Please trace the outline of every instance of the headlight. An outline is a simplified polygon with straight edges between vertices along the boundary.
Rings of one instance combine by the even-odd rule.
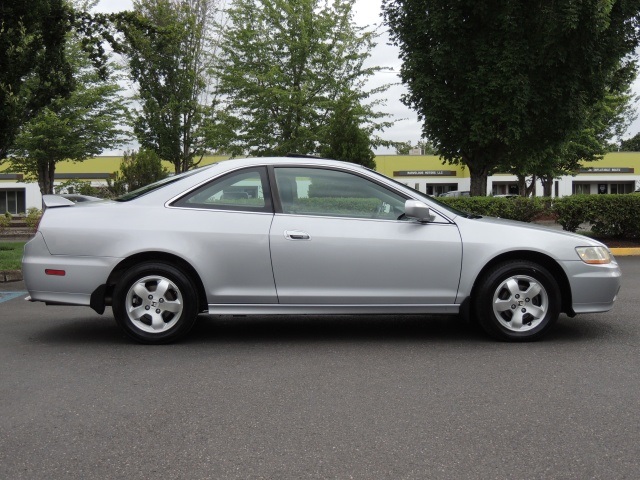
[[[582,261],[588,264],[607,264],[611,263],[611,256],[609,252],[605,247],[596,246],[594,247],[576,247],[577,252]]]

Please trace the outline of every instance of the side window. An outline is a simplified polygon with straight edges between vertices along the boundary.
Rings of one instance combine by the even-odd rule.
[[[405,198],[390,190],[376,183],[357,175],[341,171],[316,168],[295,168],[277,167],[275,171],[275,177],[283,212],[289,214],[389,219],[393,220],[398,219],[404,212]]]
[[[259,212],[272,212],[272,210],[265,166],[236,171],[214,180],[200,187],[194,191],[174,202],[173,206],[224,210]]]

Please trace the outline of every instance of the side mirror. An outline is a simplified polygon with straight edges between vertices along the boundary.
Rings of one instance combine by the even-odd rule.
[[[414,218],[423,223],[428,222],[433,220],[433,217],[428,206],[420,201],[414,200],[406,200],[405,205],[405,215],[410,218]]]

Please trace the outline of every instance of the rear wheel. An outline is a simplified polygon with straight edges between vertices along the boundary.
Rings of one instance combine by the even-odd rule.
[[[146,262],[130,268],[119,281],[114,291],[113,310],[116,321],[128,336],[141,343],[154,344],[166,343],[177,340],[191,329],[196,318],[198,301],[196,288],[190,278],[172,265],[156,262]]]
[[[474,305],[480,324],[487,333],[499,339],[513,341],[529,341],[538,339],[547,333],[556,321],[560,313],[561,303],[560,290],[557,283],[548,270],[536,263],[522,260],[506,262],[498,265],[480,279],[474,301]]]

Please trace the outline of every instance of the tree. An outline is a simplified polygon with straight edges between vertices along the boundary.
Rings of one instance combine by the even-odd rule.
[[[280,155],[292,152],[307,154],[325,153],[355,161],[368,162],[371,148],[387,143],[372,134],[391,124],[380,120],[385,115],[376,111],[377,102],[367,102],[372,94],[386,90],[385,86],[365,92],[364,83],[380,68],[363,66],[378,34],[354,24],[352,9],[354,0],[336,0],[330,3],[319,0],[234,0],[228,12],[229,26],[222,34],[218,67],[219,89],[236,128],[236,136],[229,148],[232,152],[256,155]],[[351,147],[338,143],[336,137],[341,121],[350,132],[340,132],[341,142],[355,141],[358,147],[347,153]],[[348,118],[340,119],[341,113],[347,114]]]
[[[620,146],[620,151],[625,151],[640,152],[640,133],[638,133],[629,139],[621,141]]]
[[[126,45],[122,50],[128,59],[131,78],[136,82],[141,109],[134,120],[134,130],[141,145],[156,152],[160,157],[173,163],[176,174],[198,165],[206,150],[206,127],[212,119],[211,79],[208,74],[213,51],[211,28],[217,0],[136,0],[133,8],[145,21],[137,25],[131,24],[125,29]]]
[[[472,0],[383,0],[383,13],[391,31],[392,40],[400,49],[402,61],[401,78],[410,91],[402,101],[418,112],[423,122],[423,133],[434,141],[439,154],[449,163],[467,165],[471,175],[471,191],[473,195],[486,195],[487,177],[502,165],[524,162],[543,151],[557,149],[572,135],[584,128],[588,112],[605,97],[612,78],[635,70],[633,55],[638,42],[638,17],[640,4],[636,1],[558,0],[493,2]]]
[[[120,167],[120,171],[116,173],[116,177],[113,183],[108,179],[109,190],[118,195],[133,191],[167,177],[169,173],[162,164],[161,160],[155,152],[151,150],[141,149],[137,152],[133,151],[124,153],[123,159]]]
[[[609,87],[604,98],[585,112],[585,121],[582,129],[571,133],[565,140],[554,147],[539,151],[527,161],[513,162],[517,166],[506,170],[519,176],[521,187],[521,194],[527,195],[531,193],[532,188],[523,191],[524,178],[529,175],[534,176],[530,184],[535,186],[535,177],[539,178],[543,185],[545,196],[551,196],[553,180],[564,175],[574,175],[584,163],[600,160],[609,149],[609,144],[612,138],[621,136],[635,118],[635,113],[632,107],[633,96],[631,92],[631,84],[634,78],[630,76],[624,81],[617,81]]]
[[[397,142],[395,146],[397,156],[398,155],[409,155],[410,151],[413,147],[410,141],[406,141],[408,142]]]
[[[66,35],[71,25],[69,7],[64,0],[4,0],[0,5],[0,161],[5,158],[20,127],[36,115],[56,98],[68,96],[74,85],[71,68],[65,54]],[[29,78],[37,81],[26,82]]]
[[[9,163],[12,171],[24,173],[28,179],[37,179],[42,194],[53,194],[53,188],[56,163],[64,160],[81,161],[99,154],[106,148],[112,148],[121,143],[127,136],[120,125],[126,114],[126,107],[120,95],[121,89],[114,80],[104,81],[86,55],[72,31],[68,34],[69,38],[65,48],[65,56],[71,64],[75,87],[68,96],[55,98],[21,128],[10,151]],[[36,89],[40,81],[37,77],[26,81],[28,88],[34,84]]]
[[[320,152],[323,157],[360,164],[370,168],[375,168],[375,155],[371,147],[371,133],[361,126],[362,117],[365,113],[360,105],[352,103],[349,98],[344,97],[338,101],[335,108],[331,114],[321,147]]]
[[[394,145],[396,149],[396,155],[409,155],[411,149],[420,149],[420,155],[434,155],[438,153],[434,146],[432,141],[423,139],[418,141],[415,147],[413,147],[410,141],[406,142],[396,142]]]

